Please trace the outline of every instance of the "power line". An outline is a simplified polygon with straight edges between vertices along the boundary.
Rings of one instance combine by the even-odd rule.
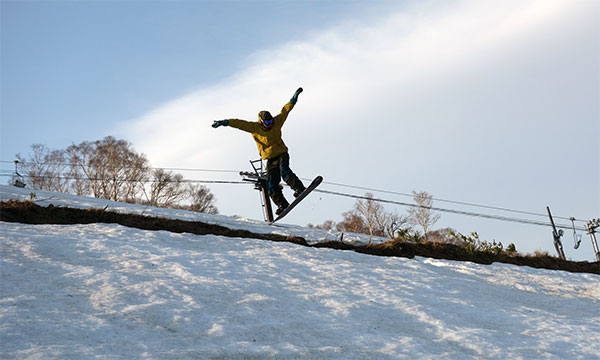
[[[526,215],[537,216],[546,218],[548,214],[536,213],[532,212],[501,207],[478,204],[474,203],[451,200],[444,199],[432,197],[432,200],[454,204],[461,205],[469,206],[501,211],[516,213]],[[349,188],[376,192],[402,196],[414,198],[414,194],[410,194],[392,191],[366,187],[351,185],[339,183],[323,181],[323,184],[331,185]],[[571,220],[571,217],[566,217],[554,216],[555,218],[565,220]],[[576,219],[573,221],[581,222],[585,222],[585,220],[580,220]],[[311,180],[313,179],[302,178],[305,180]]]
[[[503,221],[542,226],[553,226],[550,224],[545,222],[533,220],[518,218],[495,215],[474,212],[452,209],[433,207],[426,207],[427,209],[461,215],[471,216]],[[368,200],[379,202],[411,207],[420,207],[419,205],[415,204],[375,198],[332,191],[319,189],[315,189],[314,191],[332,195],[348,197],[357,199]],[[556,228],[569,229],[573,229],[573,226],[561,225],[557,225]],[[585,231],[585,229],[583,228],[576,227],[576,230]]]
[[[452,200],[437,198],[431,200],[458,205],[475,207],[492,210],[501,211],[524,215],[541,217],[546,218],[546,214],[532,212],[502,207],[479,204],[475,203]],[[324,181],[323,184],[361,190],[407,197],[413,198],[413,194],[353,185],[333,182],[328,182]],[[167,168],[161,167],[149,167],[149,169],[160,169],[170,171],[208,172],[217,173],[239,173],[239,170],[219,169],[183,168],[171,167]],[[242,184],[248,182],[211,180],[185,180],[185,182],[209,183],[222,184]],[[43,165],[83,167],[84,165],[80,164],[66,163],[57,163],[49,162],[47,163],[40,163],[36,165]],[[67,180],[71,179],[76,180],[83,180],[98,181],[101,179],[95,179],[67,177],[59,177],[59,179]],[[555,218],[570,221],[571,217],[554,216]],[[14,161],[0,160],[0,163],[12,163]],[[581,222],[585,222],[585,220],[574,219],[573,221]],[[147,183],[156,182],[151,180],[142,181]],[[23,162],[23,164],[29,164],[32,162]],[[313,179],[301,178],[309,181]],[[1,174],[0,176],[11,176]],[[123,168],[132,168],[130,167],[120,167]],[[139,180],[129,180],[132,181],[141,181]]]
[[[156,183],[160,182],[171,183],[179,182],[184,183],[202,183],[225,184],[251,184],[246,181],[237,181],[215,180],[186,179],[180,181],[172,180],[160,180],[160,181],[148,179],[121,179],[119,178],[114,181],[123,182],[129,182],[152,183]],[[46,176],[42,175],[38,176],[35,176],[21,175],[26,178],[47,179],[74,180],[83,180],[93,182],[97,182],[104,181],[109,182],[113,179],[94,178],[82,177],[68,177],[62,176],[58,177],[54,176]],[[11,177],[13,174],[8,174],[0,174],[0,176],[5,177]]]
[[[546,222],[520,218],[503,216],[453,209],[437,207],[425,207],[431,210],[461,215],[485,218],[489,219],[496,220],[548,227],[552,225]],[[364,200],[370,200],[378,202],[391,204],[410,207],[421,207],[416,204],[384,199],[375,198],[321,189],[315,189],[316,192],[333,195]],[[182,180],[181,183],[196,183],[219,184],[252,184],[252,182],[244,181],[207,180],[195,179],[193,180]],[[37,178],[46,179],[76,180],[99,181],[103,179],[90,179],[86,177],[82,178],[46,176],[37,176]],[[146,179],[117,179],[121,182],[130,182],[153,183],[158,181]],[[573,226],[563,225],[558,224],[556,228],[569,229],[573,229]],[[0,176],[8,177],[13,175],[7,174],[0,174]],[[577,227],[575,229],[581,231],[587,231],[583,228]],[[370,189],[362,187],[356,187],[358,188],[376,191],[375,189]],[[173,180],[164,180],[164,182],[178,182]],[[25,175],[24,177],[32,177]],[[349,184],[345,186],[351,187]]]
[[[180,171],[201,172],[205,172],[226,173],[238,173],[241,171],[237,170],[216,169],[205,169],[185,168],[161,168],[159,167],[155,168],[151,167],[151,169],[159,169],[171,171]]]
[[[212,169],[190,168],[162,167],[147,167],[147,169],[154,170],[177,171],[202,172],[227,173],[239,173],[241,170],[217,169]],[[19,164],[27,165],[30,164],[34,164],[37,166],[50,166],[73,167],[87,167],[88,165],[76,163],[66,163],[44,162],[40,163],[24,162],[19,162]],[[122,169],[135,168],[138,166],[133,165],[131,166],[118,166]],[[14,161],[0,160],[0,163],[10,164],[14,164]]]

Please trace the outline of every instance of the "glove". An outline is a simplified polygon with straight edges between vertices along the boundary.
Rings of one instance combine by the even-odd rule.
[[[290,100],[290,102],[294,105],[295,105],[298,99],[299,94],[304,90],[301,87],[297,89],[293,96]]]
[[[224,120],[215,120],[212,125],[213,128],[216,128],[220,126],[228,126],[228,120],[226,119]]]

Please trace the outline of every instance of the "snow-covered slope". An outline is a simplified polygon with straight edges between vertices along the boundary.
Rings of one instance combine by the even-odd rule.
[[[139,230],[111,224],[71,225],[28,225],[0,222],[0,359],[81,359],[98,358],[121,359],[243,359],[282,358],[345,359],[430,358],[518,358],[597,359],[600,353],[600,276],[543,270],[499,264],[486,265],[419,258],[411,259],[381,257],[260,240]],[[313,229],[282,227],[273,230],[259,221],[197,214],[202,220],[249,229],[254,232],[293,231],[307,239],[327,234]],[[36,199],[64,205],[104,207],[101,200],[39,192]],[[185,213],[111,203],[118,211],[157,214],[170,217],[193,216]],[[1,199],[24,196],[7,187],[0,187]]]
[[[210,224],[216,224],[238,230],[247,230],[255,233],[266,234],[276,234],[303,237],[310,243],[336,240],[340,239],[341,234],[336,231],[327,231],[315,228],[309,228],[286,224],[282,222],[271,225],[266,224],[265,221],[234,216],[212,215],[188,211],[137,205],[95,198],[77,196],[69,194],[44,191],[17,188],[13,186],[0,185],[0,201],[5,201],[9,199],[26,200],[34,199],[35,203],[41,206],[51,205],[86,209],[90,208],[101,209],[106,209],[113,212],[135,214],[172,219],[179,219],[187,221],[199,221]],[[344,243],[356,244],[379,243],[388,239],[375,237],[371,238],[367,235],[343,233]]]

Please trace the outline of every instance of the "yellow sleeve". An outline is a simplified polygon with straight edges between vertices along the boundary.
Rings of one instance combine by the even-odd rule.
[[[276,118],[275,123],[280,123],[282,126],[286,120],[290,111],[294,108],[294,104],[290,102],[288,102],[282,109],[280,113],[280,114],[275,117]]]
[[[259,124],[256,122],[252,122],[244,120],[236,119],[228,119],[228,125],[246,132],[252,133],[256,133],[258,129]]]

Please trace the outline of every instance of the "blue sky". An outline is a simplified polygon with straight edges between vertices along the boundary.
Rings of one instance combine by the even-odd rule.
[[[543,213],[548,204],[556,215],[584,219],[600,216],[600,69],[600,13],[597,1],[486,1],[460,0],[452,1],[365,1],[103,2],[2,2],[2,114],[1,160],[12,160],[16,153],[27,154],[30,144],[39,143],[55,148],[112,135],[131,141],[137,150],[146,154],[154,167],[249,170],[248,160],[258,158],[255,144],[247,134],[228,128],[211,129],[212,120],[232,117],[254,120],[259,110],[279,111],[299,85],[305,89],[283,132],[290,151],[292,167],[303,179],[322,174],[326,181],[407,193],[424,190],[440,198]],[[443,214],[436,227],[450,226],[462,232],[478,231],[484,239],[515,243],[521,251],[552,250],[552,238],[548,228]],[[310,198],[285,220],[300,224],[341,220],[341,213],[350,209],[355,200],[320,194]],[[225,214],[261,218],[258,195],[247,186],[213,185],[218,207]],[[581,249],[574,251],[569,232],[563,240],[568,257],[593,260],[590,238],[585,235]],[[239,180],[237,173],[184,173],[191,179]],[[323,188],[363,195],[365,191],[325,184]],[[437,202],[437,206],[481,212],[488,211]],[[375,193],[377,197],[406,202],[411,199]]]
[[[112,125],[135,117],[163,102],[201,86],[217,82],[244,68],[247,56],[257,49],[296,39],[329,23],[358,7],[358,3],[316,2],[181,1],[171,2],[149,1],[2,1],[2,119],[3,133],[11,135],[2,138],[1,150],[4,157],[13,157],[15,152],[26,153],[31,140],[60,148],[80,139],[95,139],[98,134],[108,134]],[[16,138],[11,134],[27,134],[28,138]]]

